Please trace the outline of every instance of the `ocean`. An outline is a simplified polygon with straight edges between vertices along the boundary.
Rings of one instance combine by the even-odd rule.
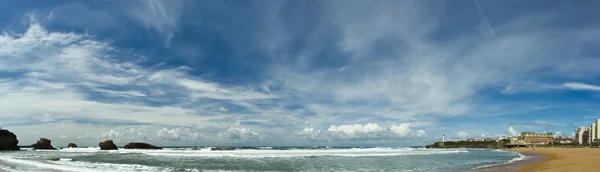
[[[236,148],[204,147],[180,147],[166,148],[162,150],[119,150],[103,151],[96,147],[88,148],[66,148],[58,150],[30,150],[0,152],[0,171],[66,171],[97,172],[163,171],[167,172],[172,171],[190,172],[203,171],[358,171],[409,171],[413,172],[452,171],[469,171],[476,168],[515,161],[524,158],[520,153],[495,150],[479,149],[435,149],[413,148],[384,148],[380,147],[364,148],[307,147],[240,147]]]

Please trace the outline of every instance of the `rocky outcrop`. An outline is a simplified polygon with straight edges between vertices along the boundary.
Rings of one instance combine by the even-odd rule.
[[[78,146],[74,143],[70,143],[66,146],[69,148],[77,148]]]
[[[136,142],[131,142],[124,146],[125,149],[161,149],[163,148],[159,147],[146,143]]]
[[[20,150],[20,148],[18,146],[19,141],[17,140],[17,136],[13,133],[9,131],[4,129],[0,129],[0,150]]]
[[[57,148],[54,148],[51,144],[51,140],[50,140],[46,138],[40,138],[35,144],[31,145],[34,149],[45,149],[54,150]]]
[[[445,146],[443,142],[435,142],[435,143],[431,145],[427,145],[426,148],[445,148]]]
[[[431,145],[427,145],[426,148],[476,148],[497,149],[501,149],[505,147],[505,142],[503,141],[498,141],[500,142],[494,141],[475,141],[471,142],[465,141],[449,141],[445,142],[435,142],[435,143]]]
[[[99,145],[100,149],[103,150],[118,150],[118,148],[114,143],[112,140],[105,140],[107,141],[100,142]]]

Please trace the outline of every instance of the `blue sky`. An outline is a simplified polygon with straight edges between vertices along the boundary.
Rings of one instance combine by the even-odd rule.
[[[40,137],[50,137],[56,146],[72,142],[84,145],[94,145],[105,139],[114,139],[119,145],[131,141],[144,141],[162,145],[417,145],[438,141],[443,133],[452,140],[470,137],[509,135],[524,131],[550,132],[569,137],[578,126],[587,125],[600,116],[600,22],[600,2],[591,0],[569,1],[558,0],[504,1],[476,0],[442,1],[362,1],[348,0],[302,1],[233,1],[225,0],[203,1],[182,0],[82,1],[60,0],[52,1],[32,0],[16,1],[0,0],[0,126],[16,132],[23,144],[32,143]]]

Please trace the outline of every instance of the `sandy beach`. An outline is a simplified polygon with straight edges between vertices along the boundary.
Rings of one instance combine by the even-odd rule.
[[[536,148],[535,150],[531,148],[510,149],[509,151],[516,151],[528,157],[524,160],[512,163],[502,164],[479,169],[473,170],[477,172],[504,172],[508,171],[523,172],[574,172],[595,171],[600,168],[600,164],[592,160],[600,156],[600,149],[592,148]]]
[[[593,160],[600,156],[600,149],[592,148],[537,148],[534,150],[531,148],[521,148],[514,150],[523,153],[537,153],[542,155],[542,160],[537,162],[533,162],[524,166],[515,171],[520,172],[542,171],[547,172],[570,172],[591,171],[595,171],[600,168],[600,163]]]

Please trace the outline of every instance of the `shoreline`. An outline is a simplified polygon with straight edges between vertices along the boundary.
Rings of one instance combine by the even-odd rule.
[[[540,157],[538,161],[528,161],[515,170],[503,170],[505,171],[526,172],[537,171],[552,172],[575,171],[596,171],[600,168],[600,164],[593,160],[600,156],[600,149],[596,148],[535,148],[535,150],[531,148],[518,148],[511,150],[524,154],[536,154]]]
[[[472,171],[477,172],[497,172],[516,171],[524,167],[534,163],[542,161],[544,159],[543,155],[538,153],[532,152],[524,152],[512,150],[504,150],[502,151],[517,152],[522,155],[521,159],[514,159],[510,161],[503,163],[497,164],[493,164],[479,167],[472,169]]]

